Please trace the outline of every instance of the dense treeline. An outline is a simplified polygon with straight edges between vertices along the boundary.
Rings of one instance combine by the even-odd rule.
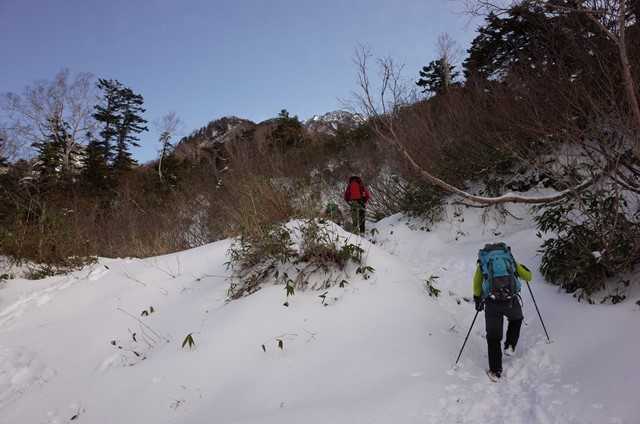
[[[183,138],[177,145],[174,140],[179,121],[175,115],[166,115],[160,125],[159,158],[151,163],[138,166],[129,150],[138,144],[140,134],[147,130],[142,96],[117,81],[101,79],[96,84],[100,97],[95,104],[89,104],[90,94],[80,98],[74,88],[80,79],[83,85],[90,79],[85,74],[72,78],[66,70],[51,81],[27,88],[24,96],[8,95],[9,106],[23,119],[14,123],[24,126],[11,135],[33,140],[34,159],[6,163],[0,178],[3,199],[0,217],[0,253],[16,260],[28,260],[63,268],[76,265],[93,256],[147,256],[181,250],[237,233],[242,227],[260,228],[261,223],[305,213],[318,213],[319,205],[310,208],[311,199],[293,206],[288,185],[272,183],[279,178],[293,179],[296,185],[311,185],[309,171],[336,157],[338,166],[329,174],[317,175],[315,183],[343,179],[350,171],[348,157],[371,138],[365,126],[357,128],[338,128],[336,134],[329,137],[308,134],[298,119],[283,110],[276,118],[225,143],[210,143],[199,146],[196,139]],[[23,117],[32,111],[24,105],[41,99],[31,97],[35,93],[65,93],[45,100],[58,104],[30,127]],[[75,104],[85,100],[82,124],[77,116],[67,116],[61,112],[70,107],[68,97],[73,94]],[[72,133],[71,126],[83,127],[84,131]],[[317,201],[322,187],[318,185],[313,198]],[[249,210],[255,211],[254,216],[246,216]]]

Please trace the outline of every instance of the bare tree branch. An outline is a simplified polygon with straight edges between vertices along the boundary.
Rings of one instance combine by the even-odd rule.
[[[431,173],[419,164],[413,155],[406,147],[396,128],[397,120],[393,113],[409,103],[406,94],[397,86],[391,85],[399,91],[393,94],[395,104],[390,109],[383,105],[378,105],[371,101],[374,97],[369,77],[369,72],[367,60],[371,55],[368,51],[361,49],[356,51],[355,60],[358,71],[359,91],[355,97],[361,113],[369,119],[377,136],[395,148],[417,173],[430,183],[452,194],[458,195],[470,202],[482,205],[492,205],[508,203],[542,204],[556,202],[588,187],[603,177],[603,173],[588,179],[575,186],[552,195],[540,196],[526,196],[509,193],[499,196],[491,197],[474,195],[453,185]],[[391,59],[379,60],[381,81],[379,98],[383,99],[389,89],[389,81],[400,81],[401,67],[396,66]]]
[[[171,153],[174,148],[171,142],[172,139],[176,137],[177,133],[181,130],[182,122],[175,112],[171,111],[162,117],[155,125],[160,134],[159,139],[161,146],[158,164],[158,174],[161,181],[164,181],[162,168],[163,160],[167,155]]]
[[[6,131],[15,139],[31,144],[44,141],[50,135],[58,136],[56,131],[52,131],[52,122],[65,123],[69,126],[69,133],[66,140],[57,140],[64,143],[63,166],[68,170],[72,165],[70,161],[72,155],[83,142],[88,132],[92,131],[94,127],[94,121],[92,117],[93,109],[97,99],[93,83],[93,75],[86,73],[80,73],[71,78],[69,71],[65,69],[59,72],[52,81],[39,81],[25,88],[23,94],[5,93],[2,97],[2,108],[7,124]]]

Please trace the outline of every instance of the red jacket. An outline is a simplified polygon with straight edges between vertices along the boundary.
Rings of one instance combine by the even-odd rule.
[[[363,200],[365,203],[369,201],[370,197],[369,193],[362,182],[357,180],[352,180],[348,185],[345,191],[344,196],[344,200],[348,202],[353,201]]]

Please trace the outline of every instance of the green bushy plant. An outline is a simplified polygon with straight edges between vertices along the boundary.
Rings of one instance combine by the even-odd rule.
[[[238,298],[256,291],[264,280],[276,273],[278,265],[285,264],[298,255],[294,247],[289,230],[283,224],[269,224],[261,227],[261,231],[244,233],[232,244],[227,253],[229,260],[226,265],[234,270],[234,275],[229,292],[230,298]]]
[[[267,257],[272,259],[276,262],[284,263],[288,261],[291,257],[296,255],[290,233],[284,225],[280,224],[269,224],[263,226],[260,232],[254,234],[248,233],[241,234],[239,240],[230,247],[228,254],[231,262],[245,268],[249,268],[259,264]]]
[[[406,187],[400,204],[401,210],[411,216],[427,219],[430,223],[434,223],[441,219],[443,209],[443,205],[444,193],[440,190],[432,185],[413,183],[409,183]]]
[[[302,238],[300,247],[301,253],[299,261],[311,264],[315,264],[326,271],[331,267],[335,266],[342,270],[349,261],[360,263],[364,252],[360,246],[347,242],[342,242],[337,234],[331,232],[324,222],[313,219],[307,221],[301,226],[300,230]]]
[[[556,236],[545,240],[541,247],[542,258],[540,270],[547,280],[562,287],[568,292],[579,291],[579,295],[590,296],[594,293],[605,288],[607,280],[614,276],[632,269],[634,265],[640,261],[640,225],[632,220],[625,211],[628,205],[624,197],[618,193],[602,190],[584,192],[570,201],[541,208],[542,213],[536,217],[537,228],[541,231],[537,234],[542,238],[542,233],[552,233]]]
[[[229,295],[233,299],[255,292],[269,279],[284,285],[287,297],[294,295],[296,288],[326,288],[339,284],[344,287],[345,277],[345,269],[348,263],[362,264],[364,252],[361,247],[341,238],[338,234],[334,233],[327,223],[317,219],[310,219],[303,222],[298,229],[300,237],[299,244],[295,246],[289,229],[283,225],[271,225],[257,235],[241,235],[228,251],[229,260],[227,264],[233,271]],[[314,277],[321,277],[321,283],[312,284],[308,282]],[[373,268],[367,267],[369,273],[373,273]]]

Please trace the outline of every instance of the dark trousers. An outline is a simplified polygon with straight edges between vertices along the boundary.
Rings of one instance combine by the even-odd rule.
[[[354,233],[359,232],[363,234],[365,233],[365,214],[366,210],[364,201],[359,200],[355,200],[350,202],[352,218],[352,230]]]
[[[498,372],[502,372],[502,357],[501,342],[503,335],[503,321],[505,316],[508,320],[508,326],[506,336],[505,347],[510,346],[515,349],[519,337],[523,316],[521,305],[518,298],[514,298],[512,302],[495,302],[488,299],[485,305],[486,336],[488,347],[489,366],[491,371]]]

